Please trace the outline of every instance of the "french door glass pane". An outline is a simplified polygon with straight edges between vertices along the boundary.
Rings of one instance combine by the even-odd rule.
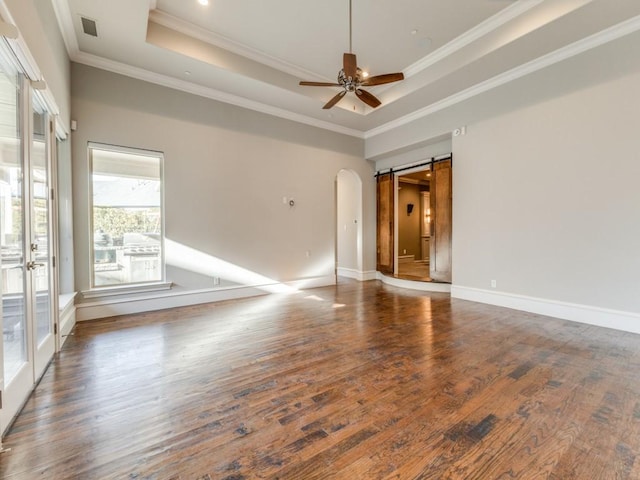
[[[4,380],[6,386],[27,361],[26,312],[24,265],[25,260],[24,243],[24,194],[22,182],[23,174],[19,121],[19,77],[0,63],[0,128],[0,233],[2,284],[2,307],[4,354]]]
[[[46,144],[46,133],[47,117],[44,112],[40,112],[36,110],[33,115],[33,132],[31,158],[31,172],[33,200],[32,205],[32,249],[35,249],[34,256],[37,267],[33,270],[35,289],[36,344],[39,345],[51,332],[49,273],[49,193]]]

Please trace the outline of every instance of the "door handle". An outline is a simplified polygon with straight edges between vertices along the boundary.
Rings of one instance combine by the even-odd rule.
[[[45,266],[45,263],[40,263],[33,261],[29,261],[31,262],[27,262],[26,266],[27,270],[34,270],[38,267],[43,266]]]

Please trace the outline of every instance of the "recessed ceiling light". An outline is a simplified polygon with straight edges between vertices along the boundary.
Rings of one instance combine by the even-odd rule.
[[[416,35],[418,33],[418,29],[413,29],[411,32],[412,35]]]
[[[198,1],[201,5],[206,6],[209,4],[209,0],[198,0]]]
[[[190,71],[186,71],[183,73],[187,76],[190,76],[191,74],[191,72]]]

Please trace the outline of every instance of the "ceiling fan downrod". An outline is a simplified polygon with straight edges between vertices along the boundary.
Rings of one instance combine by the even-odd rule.
[[[375,86],[394,82],[405,79],[403,73],[397,73],[385,74],[371,77],[369,76],[365,77],[362,70],[357,65],[356,55],[352,51],[352,0],[349,0],[349,52],[343,54],[343,67],[338,73],[337,83],[300,81],[300,85],[305,86],[329,86],[342,87],[343,89],[326,103],[322,109],[330,109],[344,97],[349,92],[353,92],[363,102],[373,108],[377,108],[382,103],[375,96],[359,87],[366,86]]]
[[[352,0],[349,0],[349,53],[352,53]]]

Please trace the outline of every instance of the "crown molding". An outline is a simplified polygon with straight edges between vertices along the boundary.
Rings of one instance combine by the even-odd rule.
[[[224,36],[213,32],[171,15],[161,10],[154,10],[149,12],[149,21],[163,26],[183,34],[226,50],[259,63],[283,72],[298,78],[313,78],[319,81],[325,81],[334,82],[336,78],[328,78],[321,75],[316,72],[312,72],[256,49],[248,46]]]
[[[498,75],[432,104],[417,110],[409,114],[365,132],[364,137],[368,139],[410,123],[495,88],[582,53],[632,33],[640,29],[640,15],[632,18],[538,58]]]
[[[523,0],[517,2],[510,6],[503,9],[499,12],[464,33],[438,49],[409,66],[404,71],[405,76],[410,77],[422,71],[475,41],[491,32],[543,2],[545,0]]]
[[[72,57],[72,61],[144,81],[193,94],[199,96],[274,116],[315,127],[358,138],[364,139],[364,132],[335,124],[262,103],[207,87],[201,86],[165,75],[152,72],[125,64],[83,52],[80,52]]]
[[[66,0],[52,0],[53,9],[59,26],[68,55],[71,57],[79,52],[79,46],[73,24],[73,16]]]
[[[156,84],[293,121],[366,140],[415,121],[534,72],[634,32],[640,29],[640,16],[637,16],[496,76],[404,116],[363,132],[251,100],[211,88],[199,86],[188,82],[89,54],[80,51],[73,26],[72,17],[66,0],[52,0],[54,8],[70,59],[74,61]],[[404,70],[405,75],[414,75],[544,1],[540,0],[520,0],[426,57],[413,64]],[[258,62],[300,77],[308,78],[313,76],[320,78],[316,73],[304,70],[218,35],[200,29],[197,33],[199,39],[248,57]],[[198,27],[154,9],[157,0],[149,0],[150,20],[192,36]],[[6,9],[0,0],[0,14],[9,13]]]

